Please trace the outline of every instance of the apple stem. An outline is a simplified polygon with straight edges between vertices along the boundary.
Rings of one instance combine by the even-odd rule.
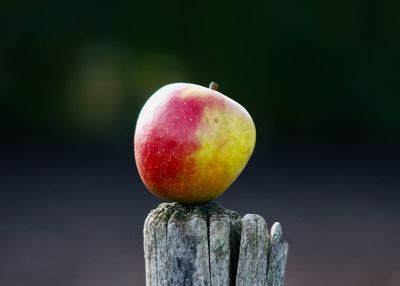
[[[219,86],[217,83],[213,82],[211,82],[209,86],[210,89],[217,91]]]

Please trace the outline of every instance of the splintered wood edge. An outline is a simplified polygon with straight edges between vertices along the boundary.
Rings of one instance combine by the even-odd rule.
[[[236,286],[247,285],[265,285],[266,283],[268,262],[269,244],[269,236],[267,224],[261,216],[254,214],[246,214],[242,220],[242,233],[240,245],[238,265],[236,280]]]
[[[271,229],[271,248],[269,256],[269,262],[267,274],[267,286],[284,286],[284,280],[285,276],[287,259],[289,247],[288,243],[282,239],[282,228],[279,222],[275,222]]]
[[[175,203],[163,203],[156,209],[151,211],[145,222],[144,231],[144,243],[147,286],[164,285],[184,285],[192,283],[196,285],[256,285],[283,286],[288,252],[288,244],[282,238],[282,229],[280,223],[275,223],[271,229],[271,235],[269,235],[267,225],[261,216],[253,214],[246,214],[242,220],[237,213],[223,208],[213,203],[197,206],[185,206]],[[188,247],[193,247],[192,251],[187,251]]]

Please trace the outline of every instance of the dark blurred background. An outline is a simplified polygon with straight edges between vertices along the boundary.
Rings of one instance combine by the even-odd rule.
[[[286,286],[311,285],[400,286],[400,194],[400,112],[400,2],[347,0],[325,1],[174,1],[62,1],[5,1],[0,7],[0,81],[1,125],[0,156],[0,284],[7,286],[105,286],[144,285],[144,264],[142,246],[142,227],[146,215],[161,202],[146,191],[140,180],[133,160],[132,137],[138,112],[148,97],[165,83],[188,82],[206,85],[212,80],[219,83],[221,91],[246,107],[256,123],[258,140],[253,158],[237,181],[219,200],[221,204],[240,213],[257,213],[263,215],[269,224],[280,220],[290,247]]]

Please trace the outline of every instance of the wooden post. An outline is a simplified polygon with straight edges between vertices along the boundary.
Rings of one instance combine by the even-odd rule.
[[[282,230],[279,223],[274,224],[269,235],[267,226],[264,219],[260,215],[248,214],[242,218],[235,212],[221,207],[213,203],[189,206],[176,203],[165,203],[150,212],[145,222],[144,229],[144,247],[146,270],[146,286],[207,285],[212,286],[221,285],[282,286],[284,281],[285,269],[288,251],[288,244],[282,240]]]

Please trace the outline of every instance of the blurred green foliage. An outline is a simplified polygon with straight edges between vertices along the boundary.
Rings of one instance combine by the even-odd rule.
[[[220,91],[244,105],[254,117],[260,138],[298,138],[396,135],[400,129],[399,99],[400,91],[400,2],[348,0],[326,1],[305,0],[232,1],[81,1],[77,2],[60,0],[43,2],[10,2],[1,6],[2,44],[0,48],[0,118],[8,134],[26,133],[76,137],[84,136],[106,137],[132,134],[138,112],[148,96],[164,84],[181,81],[207,85],[212,80],[219,83]]]

